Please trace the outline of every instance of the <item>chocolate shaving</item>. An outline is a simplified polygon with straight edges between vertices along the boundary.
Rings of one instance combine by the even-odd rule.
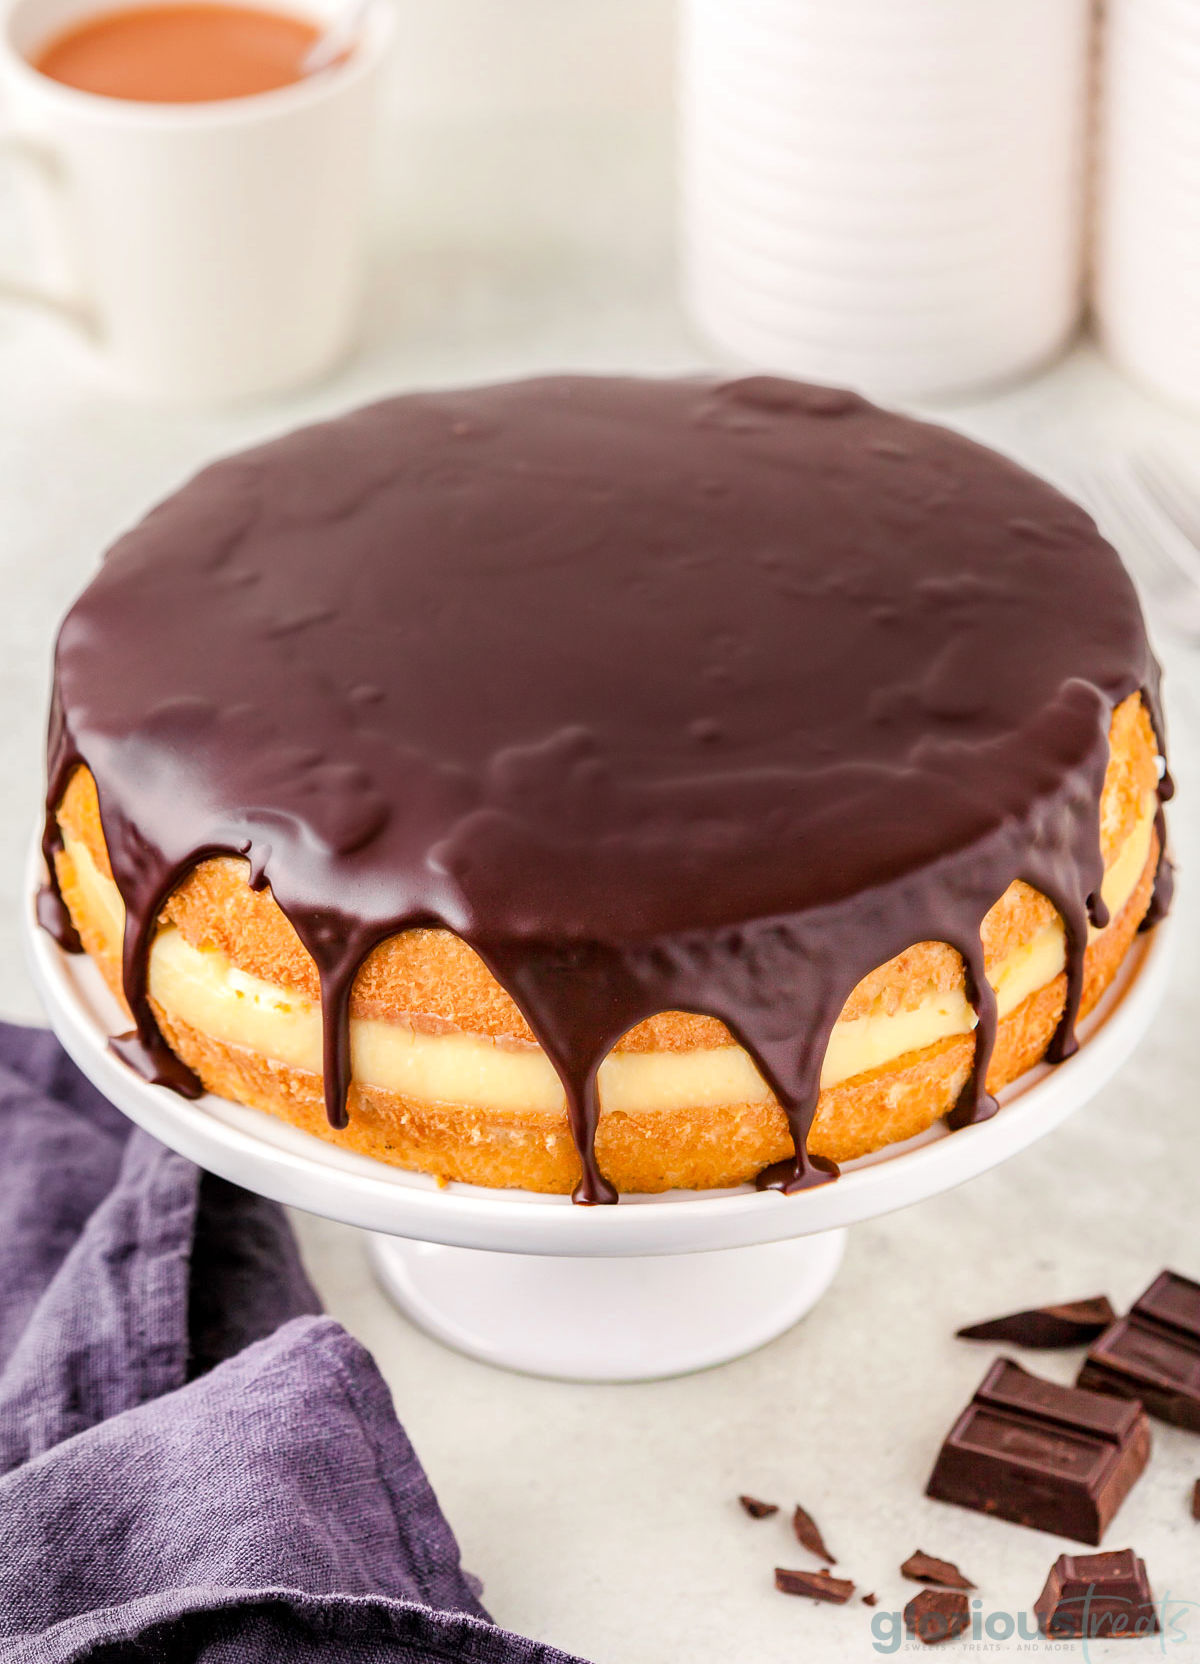
[[[977,1586],[962,1574],[955,1564],[929,1555],[918,1549],[900,1567],[901,1574],[911,1580],[958,1590],[973,1590]]]
[[[775,1588],[783,1593],[838,1604],[845,1604],[856,1590],[852,1580],[835,1578],[826,1572],[814,1572],[776,1567],[775,1572]]]
[[[1035,1349],[1056,1349],[1088,1344],[1099,1336],[1117,1317],[1107,1296],[1100,1295],[1086,1299],[1025,1310],[957,1330],[957,1337],[970,1340],[1000,1341]]]
[[[877,1604],[878,1598],[876,1593],[871,1592],[861,1597],[863,1604],[873,1608]]]
[[[819,1528],[809,1513],[801,1505],[796,1505],[792,1519],[793,1530],[798,1541],[803,1547],[815,1556],[832,1564],[837,1563],[836,1557],[832,1555],[825,1543]]]
[[[926,1645],[935,1645],[955,1637],[968,1628],[970,1621],[968,1598],[965,1592],[956,1590],[925,1588],[904,1609],[904,1617],[907,1633]]]
[[[764,1501],[749,1495],[743,1494],[738,1497],[738,1501],[747,1515],[754,1519],[761,1519],[771,1516],[779,1511],[779,1505]]]

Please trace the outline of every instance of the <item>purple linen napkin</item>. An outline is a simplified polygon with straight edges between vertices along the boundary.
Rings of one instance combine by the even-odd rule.
[[[472,1664],[571,1664],[564,1654],[492,1627],[459,1563],[459,1550],[368,1353],[320,1310],[281,1209],[201,1171],[130,1126],[82,1077],[47,1033],[0,1025],[0,1657],[7,1664],[192,1664],[335,1664],[464,1660]]]

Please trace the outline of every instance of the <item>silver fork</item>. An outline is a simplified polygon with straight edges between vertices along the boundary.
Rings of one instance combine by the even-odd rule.
[[[1127,561],[1158,622],[1177,637],[1193,646],[1200,646],[1200,488],[1191,482],[1183,470],[1163,453],[1142,453],[1117,458],[1103,465],[1071,470],[1080,495],[1104,532]]]

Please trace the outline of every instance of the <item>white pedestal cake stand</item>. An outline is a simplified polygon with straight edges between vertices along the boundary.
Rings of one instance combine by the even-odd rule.
[[[567,1199],[436,1182],[336,1148],[265,1114],[209,1095],[193,1103],[146,1083],[106,1048],[109,1035],[129,1026],[88,958],[64,954],[36,924],[32,901],[43,872],[37,855],[31,862],[25,931],[32,972],[57,1036],[81,1069],[116,1106],[155,1137],[208,1170],[286,1204],[369,1230],[375,1270],[394,1301],[411,1320],[440,1340],[476,1358],[524,1372],[570,1380],[631,1381],[681,1374],[730,1360],[778,1336],[812,1308],[837,1273],[849,1225],[916,1203],[986,1171],[1052,1130],[1096,1093],[1123,1063],[1147,1027],[1168,983],[1169,924],[1137,940],[1113,989],[1081,1028],[1079,1053],[1055,1070],[1041,1065],[1005,1091],[994,1119],[951,1135],[941,1128],[846,1167],[839,1181],[792,1197],[750,1190],[626,1197],[614,1208],[578,1208]]]

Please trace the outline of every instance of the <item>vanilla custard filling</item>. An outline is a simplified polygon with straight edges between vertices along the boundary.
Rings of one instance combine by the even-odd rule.
[[[505,1042],[465,1033],[416,1031],[402,1022],[355,1017],[351,1022],[352,1075],[358,1081],[416,1100],[465,1105],[499,1112],[562,1111],[563,1088],[548,1058],[533,1044]],[[212,1038],[316,1075],[322,1072],[322,1035],[319,1005],[301,993],[260,980],[235,967],[219,949],[193,947],[174,926],[158,933],[149,956],[149,987],[152,998],[169,1014]],[[611,1053],[600,1067],[599,1090],[604,1110],[648,1113],[763,1101],[771,1094],[747,1052],[732,1044],[689,1051]],[[971,1032],[977,1021],[963,989],[932,992],[904,1011],[867,1014],[835,1024],[823,1064],[820,1085],[829,1087],[945,1039]],[[1065,943],[1062,922],[1057,918],[991,970],[1001,1019],[1065,968]],[[102,925],[109,949],[119,952],[125,913],[116,884],[98,870],[85,846],[64,833],[65,848],[93,918]],[[1150,797],[1139,822],[1104,875],[1101,895],[1114,919],[1133,893],[1150,854],[1156,804]]]

